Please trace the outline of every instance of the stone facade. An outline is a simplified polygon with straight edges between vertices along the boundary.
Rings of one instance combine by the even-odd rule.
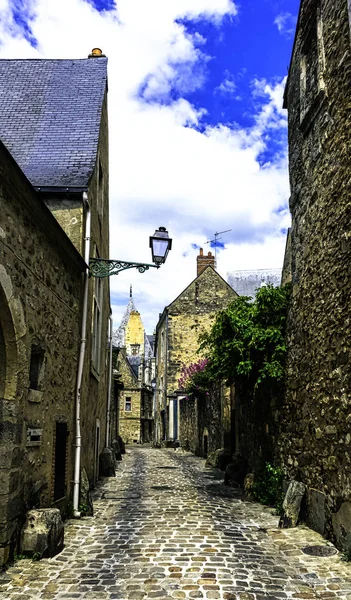
[[[302,482],[308,487],[307,521],[326,535],[335,539],[340,546],[350,545],[351,527],[350,511],[351,507],[351,438],[350,434],[351,408],[350,378],[351,372],[351,294],[351,277],[349,265],[351,253],[350,218],[350,194],[351,54],[348,3],[344,0],[304,0],[301,5],[293,53],[285,95],[285,105],[288,109],[289,127],[289,160],[291,192],[290,205],[292,216],[291,243],[291,259],[293,292],[288,327],[287,391],[282,416],[282,432],[280,438],[280,458],[289,476]]]
[[[185,395],[177,388],[182,366],[199,361],[198,346],[199,335],[210,328],[218,311],[226,307],[238,295],[211,266],[207,266],[185,290],[168,306],[164,309],[157,326],[156,332],[157,410],[156,436],[158,442],[162,440],[174,440],[179,438],[181,428],[179,404],[179,398]]]
[[[209,390],[208,395],[204,394],[200,396],[180,397],[179,402],[180,419],[179,436],[179,440],[182,447],[198,455],[207,457],[207,455],[220,448],[232,449],[232,432],[231,389],[223,385],[215,385]]]
[[[106,89],[101,109],[99,140],[95,139],[96,153],[91,175],[84,189],[44,186],[35,190],[2,144],[0,148],[0,210],[2,217],[0,229],[0,426],[0,564],[7,561],[17,543],[26,510],[53,506],[65,512],[71,499],[76,440],[76,421],[75,417],[77,370],[81,336],[84,274],[88,268],[83,258],[86,236],[91,238],[90,257],[109,257],[108,218],[108,146]],[[108,280],[91,279],[89,280],[86,346],[80,397],[81,450],[81,464],[93,486],[99,475],[99,456],[105,445],[107,389],[107,343],[110,308]],[[87,196],[91,217],[91,230],[87,231],[87,211],[83,193]],[[6,136],[6,120],[0,124]],[[28,69],[24,61],[20,61],[20,68]],[[67,165],[67,177],[73,176]]]
[[[69,493],[73,476],[74,440],[74,405],[79,338],[80,316],[81,277],[85,264],[52,215],[41,201],[4,147],[0,144],[0,210],[2,217],[0,233],[1,260],[0,265],[0,349],[1,360],[0,394],[1,412],[0,461],[1,492],[0,497],[0,562],[7,562],[11,548],[11,543],[15,543],[25,512],[30,508],[51,506],[56,499],[55,486],[55,440],[58,424],[66,425],[67,440],[61,440],[66,449],[66,466],[61,464],[59,476],[63,478],[64,495]]]

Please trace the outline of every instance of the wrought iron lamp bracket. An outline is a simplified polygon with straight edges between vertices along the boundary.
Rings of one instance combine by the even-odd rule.
[[[116,275],[120,272],[129,269],[135,268],[141,273],[143,273],[151,268],[160,268],[160,265],[156,264],[149,264],[116,260],[111,260],[95,258],[91,258],[89,264],[90,277],[104,278],[112,275]]]

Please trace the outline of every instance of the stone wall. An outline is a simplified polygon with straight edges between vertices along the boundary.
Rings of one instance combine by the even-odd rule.
[[[4,147],[0,145],[0,305],[0,348],[2,368],[2,381],[0,388],[0,563],[5,562],[14,546],[26,510],[35,507],[49,507],[55,501],[55,447],[56,423],[67,423],[66,468],[63,497],[68,501],[73,475],[74,435],[74,408],[80,320],[81,274],[84,270],[84,262]]]
[[[198,455],[205,456],[217,449],[225,447],[231,450],[231,420],[230,397],[230,389],[222,385],[213,385],[208,394],[203,394],[197,397],[189,396],[180,399],[180,432],[179,439],[182,447],[191,451]]]
[[[351,352],[351,272],[350,195],[351,57],[348,7],[345,0],[323,0],[319,3],[305,0],[302,5],[285,98],[289,119],[289,153],[291,190],[290,207],[292,214],[291,245],[293,294],[288,325],[287,391],[282,416],[282,432],[279,443],[281,460],[289,476],[306,484],[314,497],[307,502],[307,520],[324,533],[336,539],[339,545],[350,544],[351,528],[351,437],[350,433],[351,411]],[[315,519],[313,506],[319,506],[319,518]]]
[[[257,389],[255,395],[248,395],[243,386],[238,381],[233,388],[233,422],[232,435],[233,443],[232,447],[233,451],[240,453],[248,462],[249,471],[257,472],[261,470],[267,462],[272,463],[279,463],[277,449],[280,413],[283,391],[279,394],[273,394],[271,388],[267,385]]]

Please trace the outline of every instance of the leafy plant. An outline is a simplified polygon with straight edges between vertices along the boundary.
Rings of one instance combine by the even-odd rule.
[[[206,375],[209,380],[215,380],[219,378],[230,384],[238,380],[245,382],[245,387],[253,392],[266,381],[272,389],[283,381],[286,355],[285,333],[288,303],[290,294],[290,285],[275,288],[269,285],[259,289],[253,303],[249,297],[238,297],[224,310],[218,313],[211,331],[201,334],[199,351],[205,352],[208,360],[206,367]]]
[[[28,556],[24,554],[19,553],[15,553],[13,557],[13,560],[16,561],[22,560],[29,559],[29,556]]]
[[[275,506],[277,512],[281,513],[283,497],[282,491],[283,473],[280,467],[272,465],[271,463],[266,463],[261,471],[256,475],[252,490],[253,498],[265,505]]]
[[[34,552],[31,558],[32,558],[33,561],[38,561],[40,560],[42,555],[38,552]]]

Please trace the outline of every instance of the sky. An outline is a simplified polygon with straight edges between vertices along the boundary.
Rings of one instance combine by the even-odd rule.
[[[215,232],[231,230],[221,236],[217,250],[217,270],[226,280],[228,272],[236,270],[277,268],[282,267],[287,227],[291,224],[288,207],[289,189],[287,150],[287,114],[282,108],[282,97],[291,54],[299,0],[117,0],[0,0],[0,58],[86,58],[93,47],[100,47],[108,57],[110,168],[110,258],[150,263],[149,237],[160,225],[167,228],[174,243],[164,266],[141,274],[135,270],[127,270],[110,279],[114,326],[118,327],[127,303],[131,283],[135,302],[148,333],[153,333],[159,315],[196,276],[196,258],[200,248],[214,252],[213,242]]]

